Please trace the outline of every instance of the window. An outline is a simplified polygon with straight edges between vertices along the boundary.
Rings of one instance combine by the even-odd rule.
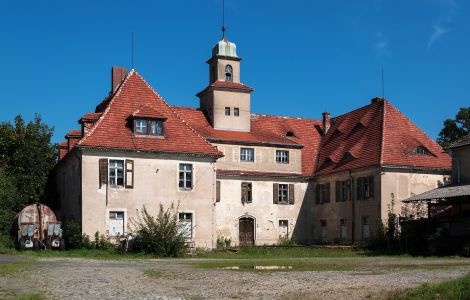
[[[137,119],[133,122],[135,122],[135,133],[138,134],[146,135],[148,131],[147,130],[147,120]]]
[[[287,131],[286,133],[286,137],[295,137],[295,135],[293,131]]]
[[[236,107],[234,109],[234,116],[237,116],[238,118],[239,114],[239,109],[240,108]]]
[[[417,147],[413,150],[413,154],[416,155],[426,155],[428,156],[433,155],[423,146],[419,146]]]
[[[192,164],[180,164],[179,167],[179,188],[188,190],[192,189]]]
[[[124,161],[122,160],[110,160],[109,163],[109,182],[111,186],[124,186]]]
[[[254,160],[254,149],[252,148],[240,148],[240,160],[243,161],[248,161],[253,162]]]
[[[317,204],[321,204],[330,202],[330,183],[325,183],[327,184],[317,184],[316,187],[316,202]]]
[[[288,220],[279,220],[279,227],[288,227]]]
[[[344,202],[349,200],[350,182],[351,181],[348,180],[344,181],[336,181],[336,201],[339,202]]]
[[[295,202],[294,195],[295,197],[294,188],[294,184],[282,184],[274,183],[273,186],[273,203],[276,204],[289,204],[293,205]]]
[[[150,132],[151,135],[163,135],[163,123],[162,121],[152,120],[153,121],[149,121],[151,129]]]
[[[369,176],[367,177],[363,177],[357,178],[357,200],[366,200],[370,198],[373,198],[374,190],[374,176]]]
[[[241,200],[243,204],[246,203],[252,203],[252,183],[248,182],[242,182],[241,185]]]
[[[184,213],[182,212],[178,214],[179,228],[179,232],[187,239],[192,239],[192,227],[193,229],[192,222],[192,213]]]
[[[288,203],[288,185],[286,184],[279,184],[279,188],[278,203]]]
[[[289,151],[283,150],[276,150],[276,163],[280,163],[287,164],[289,163]]]
[[[320,220],[320,228],[321,226],[320,238],[321,242],[326,242],[327,240],[327,221],[325,220]]]
[[[231,112],[231,111],[230,107],[225,107],[225,116],[230,116]]]
[[[124,212],[120,211],[110,211],[109,214],[108,227],[108,231],[110,236],[119,236],[123,234],[124,234]]]
[[[289,236],[288,224],[288,220],[279,220],[279,238],[282,239],[287,239]]]
[[[347,238],[347,220],[345,219],[340,219],[340,240]]]
[[[161,120],[153,120],[138,119],[134,120],[134,133],[140,135],[163,135],[163,121]]]
[[[226,65],[225,68],[225,81],[233,81],[232,74],[233,70],[231,65]]]
[[[364,239],[368,239],[370,236],[370,217],[368,216],[364,216],[361,218],[362,228],[362,238]]]

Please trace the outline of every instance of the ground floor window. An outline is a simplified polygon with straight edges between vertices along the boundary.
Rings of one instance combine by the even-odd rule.
[[[345,219],[340,219],[340,238],[341,240],[347,238],[347,220]]]
[[[178,214],[179,224],[179,229],[180,233],[182,233],[186,239],[192,239],[193,218],[193,213],[191,213],[181,212]]]
[[[287,239],[289,236],[288,220],[279,220],[279,237],[282,238]]]
[[[108,218],[109,224],[109,235],[112,236],[119,236],[124,234],[124,212],[122,211],[110,211],[109,214],[109,220]]]
[[[327,240],[327,221],[325,220],[320,220],[320,229],[321,227],[320,238],[322,242],[328,241]]]
[[[368,239],[370,236],[370,217],[368,216],[364,216],[361,218],[362,228],[362,238],[364,239]]]

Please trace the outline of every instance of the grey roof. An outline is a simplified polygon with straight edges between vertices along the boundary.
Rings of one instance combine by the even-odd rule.
[[[467,135],[461,138],[449,146],[449,148],[454,148],[463,146],[468,145],[470,145],[470,134]]]
[[[406,202],[413,202],[417,201],[437,199],[450,198],[466,196],[470,196],[470,185],[455,185],[453,186],[449,186],[437,188],[409,198],[401,201]]]

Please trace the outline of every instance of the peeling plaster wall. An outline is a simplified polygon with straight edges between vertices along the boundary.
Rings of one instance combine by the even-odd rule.
[[[300,220],[299,217],[300,208],[308,212],[308,200],[304,200],[308,184],[304,183],[284,181],[272,181],[273,179],[262,180],[251,178],[240,179],[242,178],[220,178],[221,185],[220,202],[216,203],[216,237],[222,236],[231,239],[233,245],[239,245],[239,218],[247,216],[255,219],[255,244],[258,245],[278,243],[281,230],[279,227],[279,220],[288,220],[289,224],[289,237],[295,236],[296,240],[307,242],[310,237],[308,230],[310,226],[304,224],[310,222],[304,218]],[[293,205],[285,204],[273,204],[273,183],[279,183],[294,184],[295,194],[295,202]],[[241,182],[252,182],[252,187],[253,199],[252,203],[242,204],[241,199]],[[297,226],[306,227],[300,230]]]
[[[54,175],[55,185],[57,189],[58,197],[60,205],[59,209],[56,213],[58,220],[70,220],[81,221],[81,174],[80,153],[74,152],[77,154],[72,153],[68,153],[68,155],[62,159],[61,163],[54,171]]]
[[[149,154],[127,153],[89,153],[83,154],[83,180],[82,231],[92,237],[97,230],[101,233],[106,233],[108,229],[108,216],[110,211],[124,211],[124,226],[131,225],[130,220],[137,218],[144,205],[148,212],[155,216],[158,212],[160,203],[166,208],[174,204],[180,212],[193,212],[193,239],[197,247],[212,248],[214,240],[213,235],[215,179],[214,163],[205,159],[188,156],[161,156]],[[122,159],[132,159],[134,163],[134,189],[116,188],[103,186],[99,188],[99,158]],[[178,179],[179,163],[189,163],[193,165],[193,189],[189,191],[181,191],[178,187]]]

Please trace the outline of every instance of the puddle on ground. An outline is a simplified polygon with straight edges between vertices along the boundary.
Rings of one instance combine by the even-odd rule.
[[[227,270],[292,270],[293,268],[292,266],[288,266],[274,265],[270,266],[264,265],[249,265],[245,266],[229,266],[220,268],[218,269]]]

